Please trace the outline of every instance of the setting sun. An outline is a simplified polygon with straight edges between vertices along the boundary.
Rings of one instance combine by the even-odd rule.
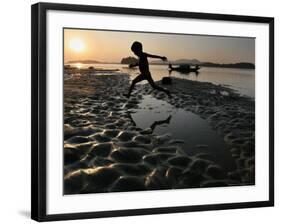
[[[84,50],[85,46],[84,42],[80,39],[76,38],[77,39],[71,39],[69,43],[70,49],[76,52],[82,52]]]

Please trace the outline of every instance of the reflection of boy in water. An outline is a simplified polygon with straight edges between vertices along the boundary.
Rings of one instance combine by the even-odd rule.
[[[135,64],[132,64],[128,67],[132,68],[131,67],[139,66],[140,73],[132,82],[128,93],[126,96],[129,98],[133,89],[136,84],[137,83],[144,80],[147,80],[152,87],[157,90],[165,92],[169,97],[170,95],[170,94],[169,90],[163,88],[155,84],[154,80],[152,78],[151,74],[149,70],[149,64],[147,59],[148,57],[153,58],[158,58],[164,60],[162,61],[167,61],[167,59],[165,56],[161,56],[153,55],[143,52],[142,45],[140,42],[135,41],[132,45],[131,48],[135,55],[137,55],[139,59],[139,62]]]
[[[167,119],[159,121],[155,121],[150,127],[153,132],[154,130],[156,127],[156,126],[164,124],[169,124],[172,116],[170,114],[169,117]]]
[[[152,125],[151,124],[150,128],[152,131],[153,132],[156,127],[163,124],[169,124],[172,117],[172,115],[170,115],[164,120],[154,121]],[[137,126],[137,125],[132,116],[130,112],[128,113],[129,117],[134,125]]]

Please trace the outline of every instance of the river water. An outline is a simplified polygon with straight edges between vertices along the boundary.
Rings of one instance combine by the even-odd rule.
[[[222,68],[208,67],[202,67],[197,74],[195,73],[184,74],[176,71],[169,72],[167,65],[150,65],[150,69],[152,76],[155,81],[161,80],[163,77],[170,76],[179,78],[192,80],[206,82],[228,86],[228,87],[238,91],[241,95],[245,95],[254,98],[255,96],[255,70],[251,69]],[[96,68],[111,69],[118,69],[122,72],[130,74],[132,79],[139,73],[138,68],[132,69],[128,69],[128,66],[123,64],[69,64],[72,66],[78,66],[82,68],[86,68],[92,66]]]

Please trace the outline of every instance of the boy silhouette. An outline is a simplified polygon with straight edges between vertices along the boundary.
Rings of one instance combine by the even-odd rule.
[[[134,67],[139,66],[140,73],[132,82],[129,91],[127,95],[125,93],[125,97],[126,96],[129,98],[133,89],[138,82],[145,80],[147,80],[152,87],[152,88],[165,92],[169,97],[170,95],[170,94],[169,90],[163,88],[155,84],[154,80],[152,78],[151,74],[149,70],[149,64],[147,59],[148,57],[153,58],[158,58],[164,60],[162,61],[167,61],[167,59],[165,56],[161,56],[153,55],[143,52],[142,45],[140,42],[136,41],[132,44],[131,49],[136,56],[138,56],[139,60],[138,63],[129,65],[130,68]]]

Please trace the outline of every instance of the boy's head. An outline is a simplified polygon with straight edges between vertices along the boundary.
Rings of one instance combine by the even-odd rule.
[[[132,44],[131,49],[138,57],[141,52],[142,54],[142,44],[140,42],[136,41]]]

